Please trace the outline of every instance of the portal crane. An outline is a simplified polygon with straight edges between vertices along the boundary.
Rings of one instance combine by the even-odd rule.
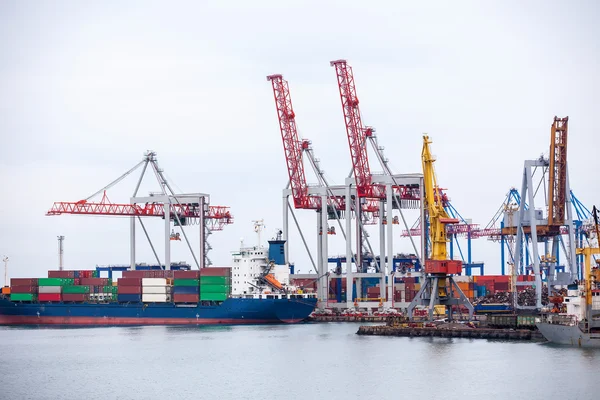
[[[448,241],[446,235],[447,225],[459,223],[458,219],[449,217],[443,205],[443,198],[438,186],[433,164],[435,160],[430,151],[431,142],[428,136],[424,134],[423,139],[422,160],[425,191],[425,205],[429,220],[429,237],[431,244],[431,254],[429,258],[424,254],[424,264],[426,276],[420,290],[408,307],[408,316],[412,320],[414,308],[418,305],[429,305],[429,320],[433,319],[435,305],[445,305],[448,309],[448,318],[452,320],[452,305],[463,305],[468,309],[470,319],[473,315],[473,306],[453,279],[452,275],[462,273],[462,261],[448,259],[446,245]],[[460,297],[454,299],[454,290]]]

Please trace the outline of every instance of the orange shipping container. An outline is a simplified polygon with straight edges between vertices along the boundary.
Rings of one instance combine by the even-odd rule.
[[[2,287],[2,289],[1,293],[4,294],[10,294],[10,287]]]

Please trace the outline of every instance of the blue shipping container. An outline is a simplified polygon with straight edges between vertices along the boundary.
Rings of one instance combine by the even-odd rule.
[[[172,293],[175,294],[198,294],[199,292],[199,286],[175,286],[173,287],[172,288]]]
[[[119,294],[118,297],[118,302],[141,302],[141,295],[139,294]]]

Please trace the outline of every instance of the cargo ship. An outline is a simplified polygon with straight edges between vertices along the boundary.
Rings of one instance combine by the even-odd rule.
[[[306,293],[289,283],[290,265],[285,263],[283,256],[284,240],[279,237],[269,241],[269,248],[260,245],[245,247],[242,242],[239,250],[232,253],[232,267],[206,267],[195,271],[179,264],[171,269],[155,269],[141,265],[132,270],[125,266],[114,266],[103,269],[75,271],[48,271],[48,278],[12,278],[10,288],[4,288],[0,297],[0,325],[55,325],[78,326],[252,324],[297,323],[306,319],[314,310],[317,304],[315,293]],[[109,278],[99,276],[108,269]]]
[[[600,259],[594,259],[594,255],[600,254],[600,227],[597,207],[594,206],[592,212],[595,227],[596,239],[595,246],[591,246],[577,249],[577,255],[584,255],[584,280],[568,286],[567,296],[552,299],[556,307],[549,313],[544,313],[536,324],[537,328],[548,341],[557,344],[579,347],[600,348]],[[595,264],[592,268],[592,259]],[[566,309],[564,313],[560,309]]]

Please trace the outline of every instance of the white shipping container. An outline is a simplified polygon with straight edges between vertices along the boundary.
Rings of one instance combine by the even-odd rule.
[[[142,286],[166,286],[167,282],[166,278],[142,278]]]
[[[60,286],[39,286],[38,289],[38,293],[47,294],[62,293],[62,287]]]
[[[145,302],[167,302],[171,301],[171,296],[167,294],[142,294],[142,301]]]
[[[143,294],[166,294],[171,293],[171,287],[169,286],[143,286],[142,289]]]

